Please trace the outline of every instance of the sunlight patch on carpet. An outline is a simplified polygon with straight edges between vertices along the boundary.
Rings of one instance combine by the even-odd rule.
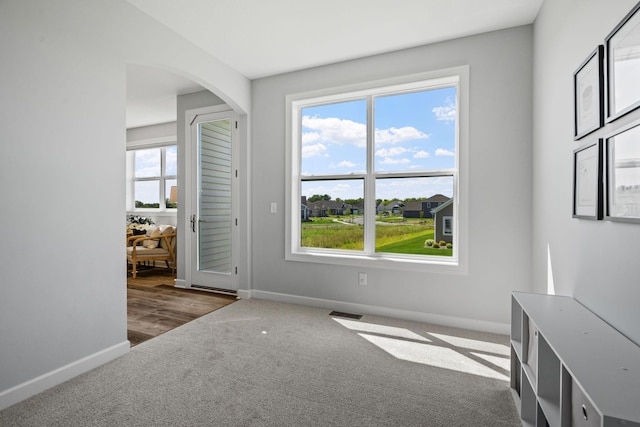
[[[430,340],[422,336],[407,329],[389,326],[356,321],[339,318],[332,318],[337,322],[343,326],[351,330],[378,334],[388,336],[426,342],[430,342]]]
[[[476,361],[450,348],[386,337],[361,333],[357,334],[398,359],[456,371],[485,377],[508,381],[507,376]]]
[[[340,318],[331,318],[341,325],[355,332],[361,337],[398,359],[412,362],[505,381],[509,381],[510,359],[509,347],[503,344],[425,331],[424,336],[409,329]]]
[[[430,335],[448,343],[453,346],[482,352],[486,352],[498,355],[510,356],[510,350],[509,346],[502,344],[483,341],[435,333],[427,332]]]
[[[481,353],[471,352],[471,354],[486,361],[507,372],[509,372],[510,368],[510,357],[504,357],[492,355]]]

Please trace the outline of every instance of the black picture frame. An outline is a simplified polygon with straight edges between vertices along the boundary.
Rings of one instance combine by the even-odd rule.
[[[640,223],[640,119],[617,130],[604,138],[606,154],[606,219],[614,221],[631,222]]]
[[[600,128],[604,125],[604,45],[599,45],[576,70],[573,77],[574,93],[574,140],[578,140]]]
[[[640,86],[636,84],[640,71],[640,1],[623,19],[605,39],[606,69],[606,100],[607,122],[613,121],[640,107]]]
[[[599,220],[603,219],[604,204],[603,199],[603,140],[601,138],[583,145],[573,152],[573,164],[574,168],[573,189],[573,217],[577,218]]]

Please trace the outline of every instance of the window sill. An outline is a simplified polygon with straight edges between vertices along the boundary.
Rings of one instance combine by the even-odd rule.
[[[438,257],[417,257],[413,258],[404,256],[394,256],[390,254],[381,254],[371,255],[315,251],[303,251],[287,253],[285,257],[287,261],[316,263],[347,266],[362,268],[376,268],[391,269],[424,273],[439,273],[465,275],[467,274],[466,265],[454,258],[442,259]]]

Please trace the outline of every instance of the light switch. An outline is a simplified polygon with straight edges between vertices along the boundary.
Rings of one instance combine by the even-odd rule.
[[[270,207],[270,212],[273,213],[277,213],[277,203],[275,202],[271,202]]]

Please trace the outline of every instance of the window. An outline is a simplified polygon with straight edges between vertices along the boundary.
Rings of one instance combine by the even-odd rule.
[[[177,209],[177,145],[171,145],[162,147],[131,149],[127,152],[128,170],[128,177],[131,183],[128,204],[128,210],[150,209],[164,210],[164,209]]]
[[[462,80],[467,81],[466,68],[459,68],[460,73],[441,73],[435,78],[414,80],[409,78],[402,82],[383,86],[369,85],[364,89],[287,96],[288,117],[290,121],[288,155],[291,167],[287,178],[291,186],[288,214],[287,259],[356,264],[373,262],[404,261],[416,264],[458,266],[461,252],[458,247],[464,239],[452,233],[453,228],[459,229],[461,190],[460,169],[460,113]],[[450,200],[453,207],[453,215],[447,217],[445,232],[454,238],[449,248],[430,245],[427,241],[435,239],[434,208]]]
[[[453,218],[450,216],[447,216],[443,217],[443,235],[453,235]]]

